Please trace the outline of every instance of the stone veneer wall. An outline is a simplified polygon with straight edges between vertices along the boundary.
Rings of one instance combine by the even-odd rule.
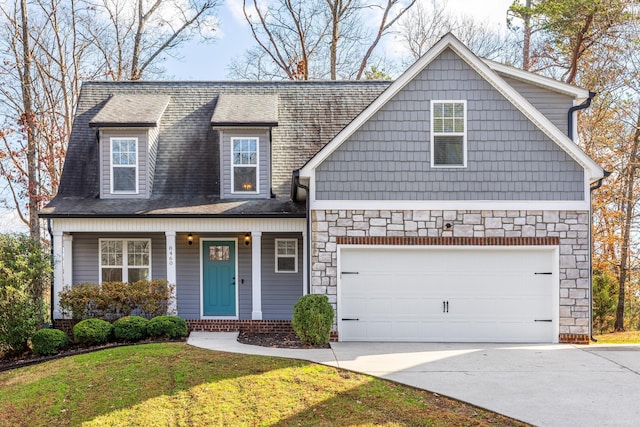
[[[549,244],[549,240],[540,238],[550,238],[559,243],[560,272],[560,342],[589,343],[589,213],[585,211],[490,211],[469,210],[460,211],[314,210],[312,214],[312,229],[313,239],[311,277],[311,293],[326,294],[335,309],[337,300],[337,244],[350,243],[348,237],[370,236],[370,244],[412,244],[408,242],[423,240],[429,244],[449,245],[461,243],[479,245],[490,244],[494,245],[535,244]],[[418,237],[428,237],[432,239],[394,239],[393,237],[407,238]],[[384,239],[372,239],[380,236]]]

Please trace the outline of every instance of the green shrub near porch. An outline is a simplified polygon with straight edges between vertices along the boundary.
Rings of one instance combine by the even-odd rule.
[[[303,344],[312,345],[319,345],[328,344],[330,337],[330,333],[334,318],[334,312],[333,308],[325,295],[312,294],[308,294],[299,299],[294,306],[292,325],[294,330],[301,340]]]
[[[147,331],[150,337],[161,338],[180,338],[186,336],[188,333],[188,328],[185,320],[177,316],[158,316],[151,319],[147,325]]]
[[[69,342],[67,334],[63,331],[58,329],[40,329],[31,337],[32,346],[32,350],[35,355],[54,355],[65,349],[68,345]]]
[[[113,334],[116,341],[128,341],[132,342],[139,341],[146,338],[148,334],[147,328],[149,320],[139,316],[127,316],[116,320],[113,324]]]
[[[76,343],[89,346],[107,343],[111,337],[112,333],[112,325],[107,321],[99,319],[86,319],[81,321],[73,327],[73,338]]]
[[[85,283],[76,284],[71,287],[67,286],[59,293],[60,299],[60,307],[64,315],[70,315],[74,319],[99,318],[109,320],[114,320],[125,316],[136,315],[147,318],[166,314],[170,303],[174,285],[170,284],[164,279],[144,280],[128,283],[121,282]]]

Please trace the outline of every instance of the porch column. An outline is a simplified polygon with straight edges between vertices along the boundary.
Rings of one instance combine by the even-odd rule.
[[[251,241],[252,249],[252,320],[262,320],[262,307],[261,300],[262,295],[261,288],[262,290],[261,281],[261,268],[262,264],[261,259],[261,240],[262,232],[258,231],[251,231],[252,243]]]
[[[63,257],[63,235],[62,231],[56,231],[58,230],[52,232],[53,258],[53,266],[54,270],[53,279],[53,315],[54,319],[61,319],[62,315],[60,309],[60,298],[58,293],[62,291],[64,284]]]
[[[73,283],[73,249],[72,245],[73,239],[73,235],[64,233],[62,236],[63,254],[62,269],[63,267],[63,279],[62,286],[71,286]]]
[[[177,288],[176,259],[176,231],[168,231],[165,232],[166,238],[166,278],[169,284],[174,286],[170,295],[170,302],[167,310],[167,314],[172,315],[176,315],[177,313],[176,286]]]

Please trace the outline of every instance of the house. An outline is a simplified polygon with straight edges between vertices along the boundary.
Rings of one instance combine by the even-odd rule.
[[[73,283],[163,278],[176,285],[176,305],[170,308],[197,330],[236,330],[241,327],[271,330],[288,326],[295,300],[309,292],[327,295],[336,310],[334,337],[341,340],[406,341],[588,342],[590,331],[590,193],[603,179],[603,170],[573,142],[578,109],[586,108],[593,94],[585,90],[477,57],[449,33],[394,82],[88,82],[83,85],[58,195],[40,213],[50,220],[55,258],[54,293]]]

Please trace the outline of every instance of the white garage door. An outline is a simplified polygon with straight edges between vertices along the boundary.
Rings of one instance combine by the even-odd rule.
[[[338,315],[339,338],[344,341],[422,341],[445,342],[553,342],[557,340],[555,324],[557,320],[557,275],[553,267],[554,254],[552,249],[494,248],[423,248],[417,249],[368,247],[364,248],[342,248],[340,252],[340,269]]]

